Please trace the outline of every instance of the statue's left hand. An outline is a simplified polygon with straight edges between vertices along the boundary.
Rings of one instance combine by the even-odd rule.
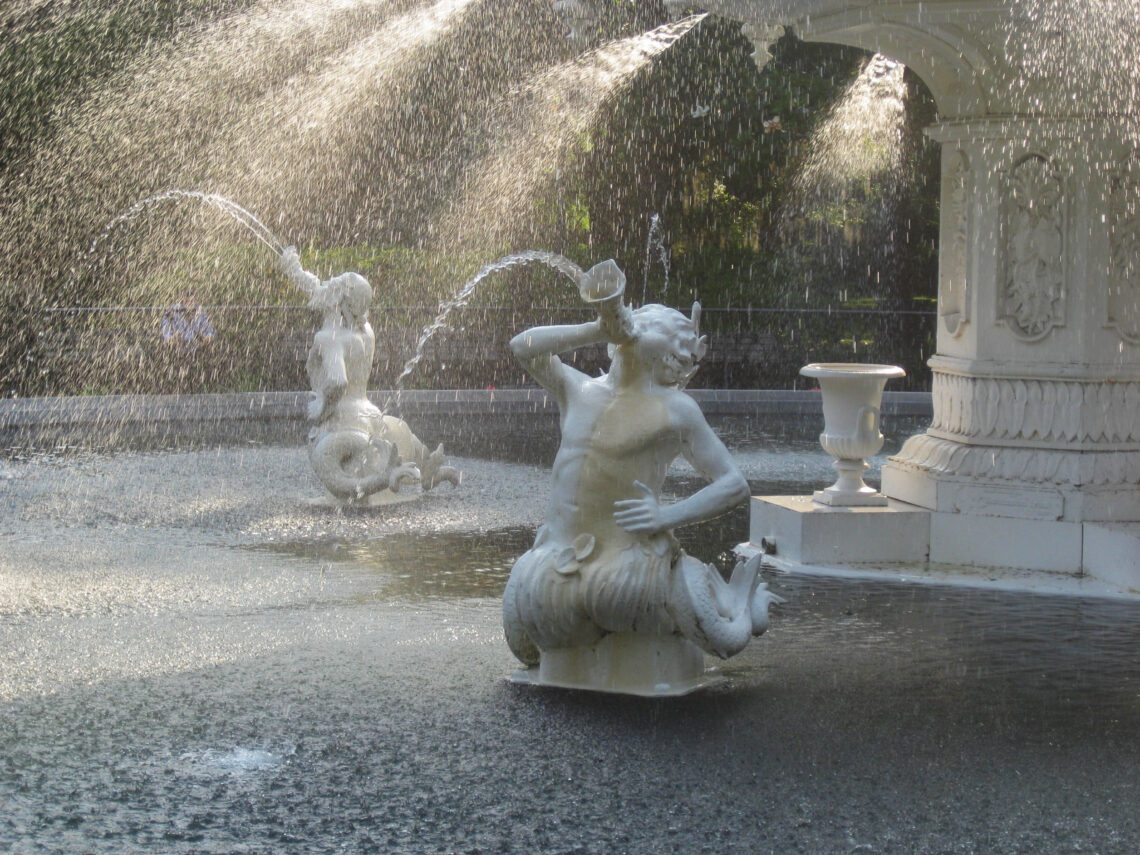
[[[633,486],[640,495],[636,498],[615,501],[614,521],[628,532],[639,534],[656,534],[665,528],[660,506],[652,489],[643,483],[635,480]]]
[[[294,270],[301,269],[300,257],[297,249],[293,246],[289,246],[282,251],[278,259],[279,268],[287,275],[291,274]]]

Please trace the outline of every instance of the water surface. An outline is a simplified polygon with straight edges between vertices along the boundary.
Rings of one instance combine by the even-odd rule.
[[[527,548],[540,521],[549,479],[548,463],[462,458],[463,487],[380,508],[342,511],[324,502],[301,447],[253,446],[141,454],[10,454],[0,468],[0,804],[0,848],[19,853],[541,852],[558,853],[1135,852],[1139,843],[1140,611],[1133,602],[809,576],[771,576],[772,587],[790,601],[776,612],[769,633],[723,667],[726,683],[688,698],[659,701],[517,687],[504,681],[514,664],[501,636],[498,601],[512,560]],[[730,433],[735,456],[757,491],[807,492],[832,475],[826,457],[806,438],[775,443],[762,431]],[[722,560],[748,530],[745,509],[680,533],[687,549],[706,560]],[[691,471],[679,466],[669,486],[682,494],[696,485]]]

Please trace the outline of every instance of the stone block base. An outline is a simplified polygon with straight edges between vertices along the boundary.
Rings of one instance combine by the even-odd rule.
[[[1083,566],[1087,574],[1140,595],[1140,523],[1086,523],[1084,527],[1083,550]]]
[[[750,531],[750,543],[762,548],[773,548],[781,558],[805,564],[840,565],[855,563],[925,563],[929,552],[930,511],[892,500],[886,507],[843,507],[822,505],[805,496],[752,497]]]
[[[656,636],[634,633],[614,633],[606,636],[593,645],[542,650],[539,666],[515,671],[510,678],[515,683],[654,697],[683,695],[720,681],[719,676],[705,672],[703,651],[681,636]]]
[[[822,506],[806,496],[753,497],[749,542],[738,549],[745,553],[758,550],[771,554],[780,567],[803,565],[819,568],[857,568],[868,572],[877,569],[922,573],[929,581],[942,577],[1037,587],[1066,579],[1094,583],[1084,586],[1092,592],[1140,597],[1140,523],[1072,522],[932,511],[892,499],[887,508],[842,508]]]
[[[1081,524],[1057,521],[1030,520],[1005,517],[936,512],[931,514],[931,550],[930,559],[932,563],[1014,568],[1055,573],[1079,573],[1081,569],[1082,545]]]

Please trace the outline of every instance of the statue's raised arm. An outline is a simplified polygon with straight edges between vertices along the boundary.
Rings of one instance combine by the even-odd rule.
[[[302,267],[297,249],[292,245],[283,250],[278,258],[278,267],[284,275],[311,297],[321,288],[321,280],[314,274],[307,271]]]
[[[622,301],[626,280],[624,274],[613,260],[607,260],[582,273],[577,282],[583,300],[597,309],[598,319],[581,324],[538,326],[518,334],[510,342],[511,351],[543,387],[562,405],[565,400],[566,382],[585,381],[586,375],[564,364],[557,355],[584,347],[604,343],[616,346],[632,340],[632,324],[630,310]]]

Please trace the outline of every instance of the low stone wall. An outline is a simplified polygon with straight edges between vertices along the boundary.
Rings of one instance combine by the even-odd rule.
[[[66,444],[95,449],[139,448],[251,442],[301,444],[307,435],[305,412],[310,396],[306,391],[193,395],[141,395],[21,398],[0,400],[0,447],[48,449]],[[426,442],[444,441],[451,454],[493,454],[497,444],[516,446],[557,436],[557,407],[540,388],[499,390],[447,390],[375,391],[369,395],[382,409],[405,418]],[[821,408],[819,392],[772,390],[697,390],[689,390],[713,425],[730,418],[738,420],[819,416]],[[925,392],[888,392],[884,394],[883,411],[888,418],[923,419],[931,416],[931,396]]]
[[[208,307],[216,336],[195,349],[184,349],[161,338],[161,309],[55,310],[46,317],[37,334],[37,380],[26,387],[38,394],[202,394],[214,389],[306,388],[305,363],[315,324],[311,311],[296,307]],[[708,335],[708,350],[692,383],[699,386],[736,389],[793,388],[800,383],[799,368],[810,361],[851,361],[900,363],[909,374],[893,385],[895,389],[929,389],[929,375],[924,356],[933,346],[933,314],[922,312],[799,311],[791,312],[706,309],[703,330]],[[471,307],[455,312],[448,326],[425,343],[421,361],[406,384],[431,388],[516,388],[529,386],[529,377],[508,350],[511,333],[537,324],[590,319],[589,311],[536,307]],[[425,307],[378,307],[372,312],[376,343],[371,380],[381,386],[395,385],[433,313]],[[587,374],[595,374],[608,364],[605,346],[582,348],[563,357]]]

